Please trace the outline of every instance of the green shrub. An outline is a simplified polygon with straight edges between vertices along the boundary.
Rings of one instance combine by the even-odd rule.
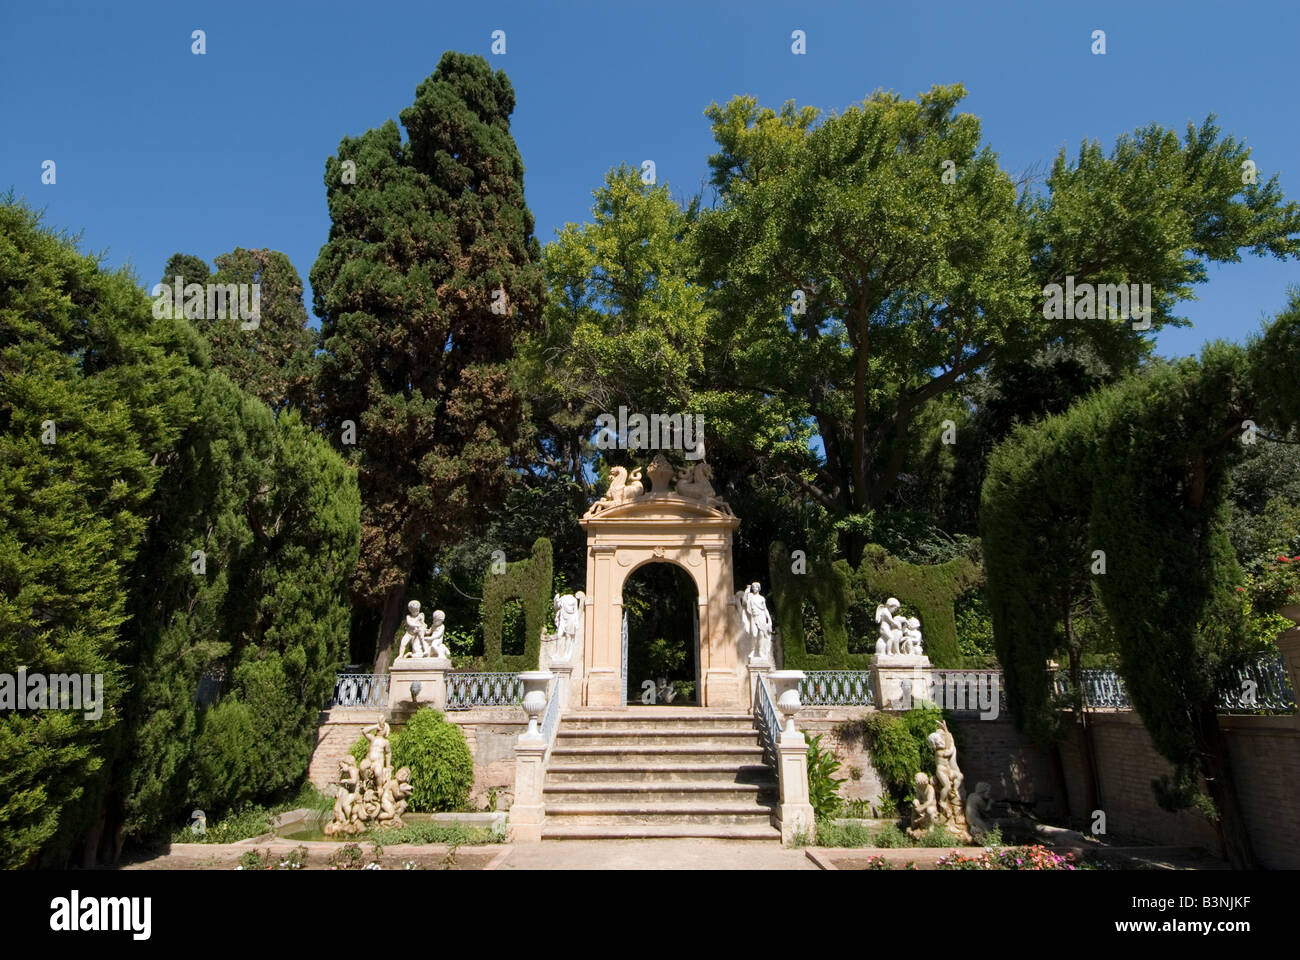
[[[846,824],[840,825],[829,822],[822,822],[817,829],[817,845],[824,847],[869,847],[876,846],[873,833],[868,827],[858,824]]]
[[[414,844],[442,844],[454,846],[491,844],[501,842],[502,837],[493,835],[488,828],[458,824],[445,824],[430,822],[407,823],[398,828],[385,828],[374,834],[387,844],[409,843]]]
[[[843,781],[832,776],[842,765],[831,749],[822,749],[820,745],[823,734],[809,738],[807,749],[807,759],[810,802],[814,809],[816,820],[821,821],[834,816],[839,812],[841,800],[838,794],[838,787]]]
[[[405,726],[394,734],[392,741],[392,761],[394,770],[410,766],[412,790],[409,808],[416,811],[444,811],[459,808],[467,802],[474,779],[474,763],[463,733],[458,726],[445,720],[442,713],[431,709],[422,709],[415,714]]]
[[[890,823],[878,830],[874,836],[874,846],[881,848],[902,848],[914,845],[911,838],[895,824]]]

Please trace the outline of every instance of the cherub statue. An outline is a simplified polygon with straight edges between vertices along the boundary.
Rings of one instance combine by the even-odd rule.
[[[970,793],[966,801],[965,812],[967,824],[970,831],[976,838],[987,833],[992,829],[987,819],[991,805],[991,789],[989,783],[982,781],[976,785],[974,792]]]
[[[363,765],[367,765],[374,778],[376,790],[382,790],[391,772],[391,758],[388,723],[381,715],[376,724],[366,728],[361,731],[370,743]]]
[[[443,641],[445,630],[445,613],[441,610],[435,610],[432,616],[432,624],[425,635],[425,655],[440,659],[450,659],[450,650]]]
[[[922,646],[922,637],[919,618],[912,617],[902,621],[904,627],[899,651],[904,654],[920,655],[923,653]]]
[[[903,635],[904,625],[901,619],[896,616],[901,605],[898,599],[889,597],[884,604],[878,605],[875,616],[879,629],[879,636],[876,646],[876,654],[881,655],[897,655],[900,651],[900,645]]]
[[[397,659],[403,659],[409,656],[416,658],[425,658],[428,654],[425,639],[428,629],[418,601],[413,600],[408,603],[408,614],[405,620],[406,630],[402,638]]]
[[[410,782],[410,767],[403,766],[389,779],[380,795],[380,808],[378,814],[378,825],[388,827],[397,827],[402,826],[401,814],[405,812],[409,796],[413,791],[413,786]]]
[[[911,827],[909,831],[915,835],[924,833],[937,824],[939,820],[939,810],[936,800],[934,788],[927,774],[919,771],[914,778],[915,796],[912,802],[913,809]]]
[[[361,775],[357,762],[352,756],[348,755],[339,761],[340,779],[333,811],[333,819],[325,825],[323,832],[328,836],[347,831],[348,824],[353,821],[358,795],[357,791],[361,781]]]

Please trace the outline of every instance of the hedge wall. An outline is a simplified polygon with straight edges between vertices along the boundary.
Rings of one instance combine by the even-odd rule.
[[[807,560],[805,573],[793,573],[789,551],[778,541],[769,550],[769,571],[775,623],[780,632],[784,668],[807,670],[866,669],[870,663],[870,654],[849,654],[846,624],[848,608],[852,599],[849,567],[845,561]],[[824,640],[823,654],[812,654],[807,651],[802,616],[804,600],[812,601],[822,625]]]
[[[793,573],[788,550],[778,541],[768,553],[775,621],[780,632],[785,668],[806,670],[867,669],[874,654],[848,652],[847,613],[853,602],[880,603],[892,595],[902,601],[904,614],[921,619],[926,653],[937,668],[961,666],[961,653],[957,642],[954,603],[958,597],[983,582],[981,565],[963,556],[939,565],[920,565],[903,562],[876,545],[869,546],[856,572],[844,561],[807,560],[805,574]],[[812,601],[823,627],[824,653],[812,654],[807,651],[801,613],[805,600]]]
[[[969,558],[961,557],[937,565],[919,565],[901,561],[876,545],[869,545],[858,568],[850,577],[854,600],[881,603],[890,596],[900,599],[903,615],[918,617],[921,622],[925,652],[936,667],[958,667],[963,663],[957,639],[954,603],[963,594],[983,583],[982,567]]]
[[[494,574],[490,568],[483,580],[482,620],[484,641],[485,670],[490,671],[514,672],[538,669],[541,637],[553,599],[552,590],[553,564],[551,542],[545,538],[539,538],[534,542],[530,558],[506,564],[504,572]],[[506,656],[502,652],[502,637],[505,603],[512,599],[520,600],[525,616],[525,647],[523,654]]]

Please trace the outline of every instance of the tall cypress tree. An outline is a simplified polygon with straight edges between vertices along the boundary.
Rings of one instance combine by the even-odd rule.
[[[393,120],[356,138],[346,137],[326,165],[327,198],[333,226],[310,275],[323,346],[318,387],[326,425],[358,465],[363,511],[362,548],[353,586],[355,598],[382,613],[375,670],[385,670],[416,554],[429,555],[470,530],[482,507],[501,503],[511,478],[510,461],[528,438],[525,408],[507,370],[517,333],[537,325],[544,296],[539,247],[523,194],[523,163],[508,127],[516,96],[507,77],[480,57],[448,52],[416,91],[416,100],[399,115],[409,138],[404,142]],[[349,444],[348,420],[355,424],[355,444]]]

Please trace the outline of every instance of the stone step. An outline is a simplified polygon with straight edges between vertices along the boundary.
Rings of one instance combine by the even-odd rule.
[[[648,716],[643,714],[607,713],[603,714],[565,714],[562,724],[563,729],[576,730],[619,730],[652,731],[675,730],[692,731],[706,728],[755,731],[753,718],[747,715],[721,715],[711,714]]]
[[[571,747],[575,746],[690,745],[702,746],[709,745],[723,746],[741,744],[752,744],[756,742],[756,734],[753,729],[704,727],[698,729],[682,728],[634,730],[617,727],[590,729],[571,729],[566,726],[557,731],[556,746]]]
[[[688,823],[627,825],[615,824],[552,824],[548,822],[542,828],[542,839],[549,840],[645,839],[670,838],[729,839],[780,843],[780,831],[769,824],[736,824],[724,825]]]
[[[629,826],[687,824],[736,825],[751,823],[770,824],[774,806],[755,802],[699,802],[691,801],[659,802],[645,800],[631,803],[545,803],[545,822],[547,826],[579,825],[610,825]]]
[[[778,798],[778,788],[774,782],[765,784],[703,781],[680,783],[607,781],[547,783],[542,790],[548,811],[553,804],[566,805],[580,803],[609,805],[690,803],[711,805],[717,803],[746,802],[750,803],[775,802]]]
[[[590,763],[577,762],[562,764],[551,764],[547,773],[546,783],[591,782],[642,782],[661,783],[726,782],[757,784],[775,783],[775,773],[770,767],[760,764],[690,762],[658,763],[640,761],[616,764],[606,760],[602,762]]]
[[[685,742],[675,745],[654,744],[650,745],[564,746],[557,744],[551,751],[551,767],[562,766],[571,763],[596,763],[604,761],[614,765],[630,760],[655,760],[665,762],[692,762],[733,763],[737,766],[762,762],[762,748],[755,743],[728,745],[701,745]]]

